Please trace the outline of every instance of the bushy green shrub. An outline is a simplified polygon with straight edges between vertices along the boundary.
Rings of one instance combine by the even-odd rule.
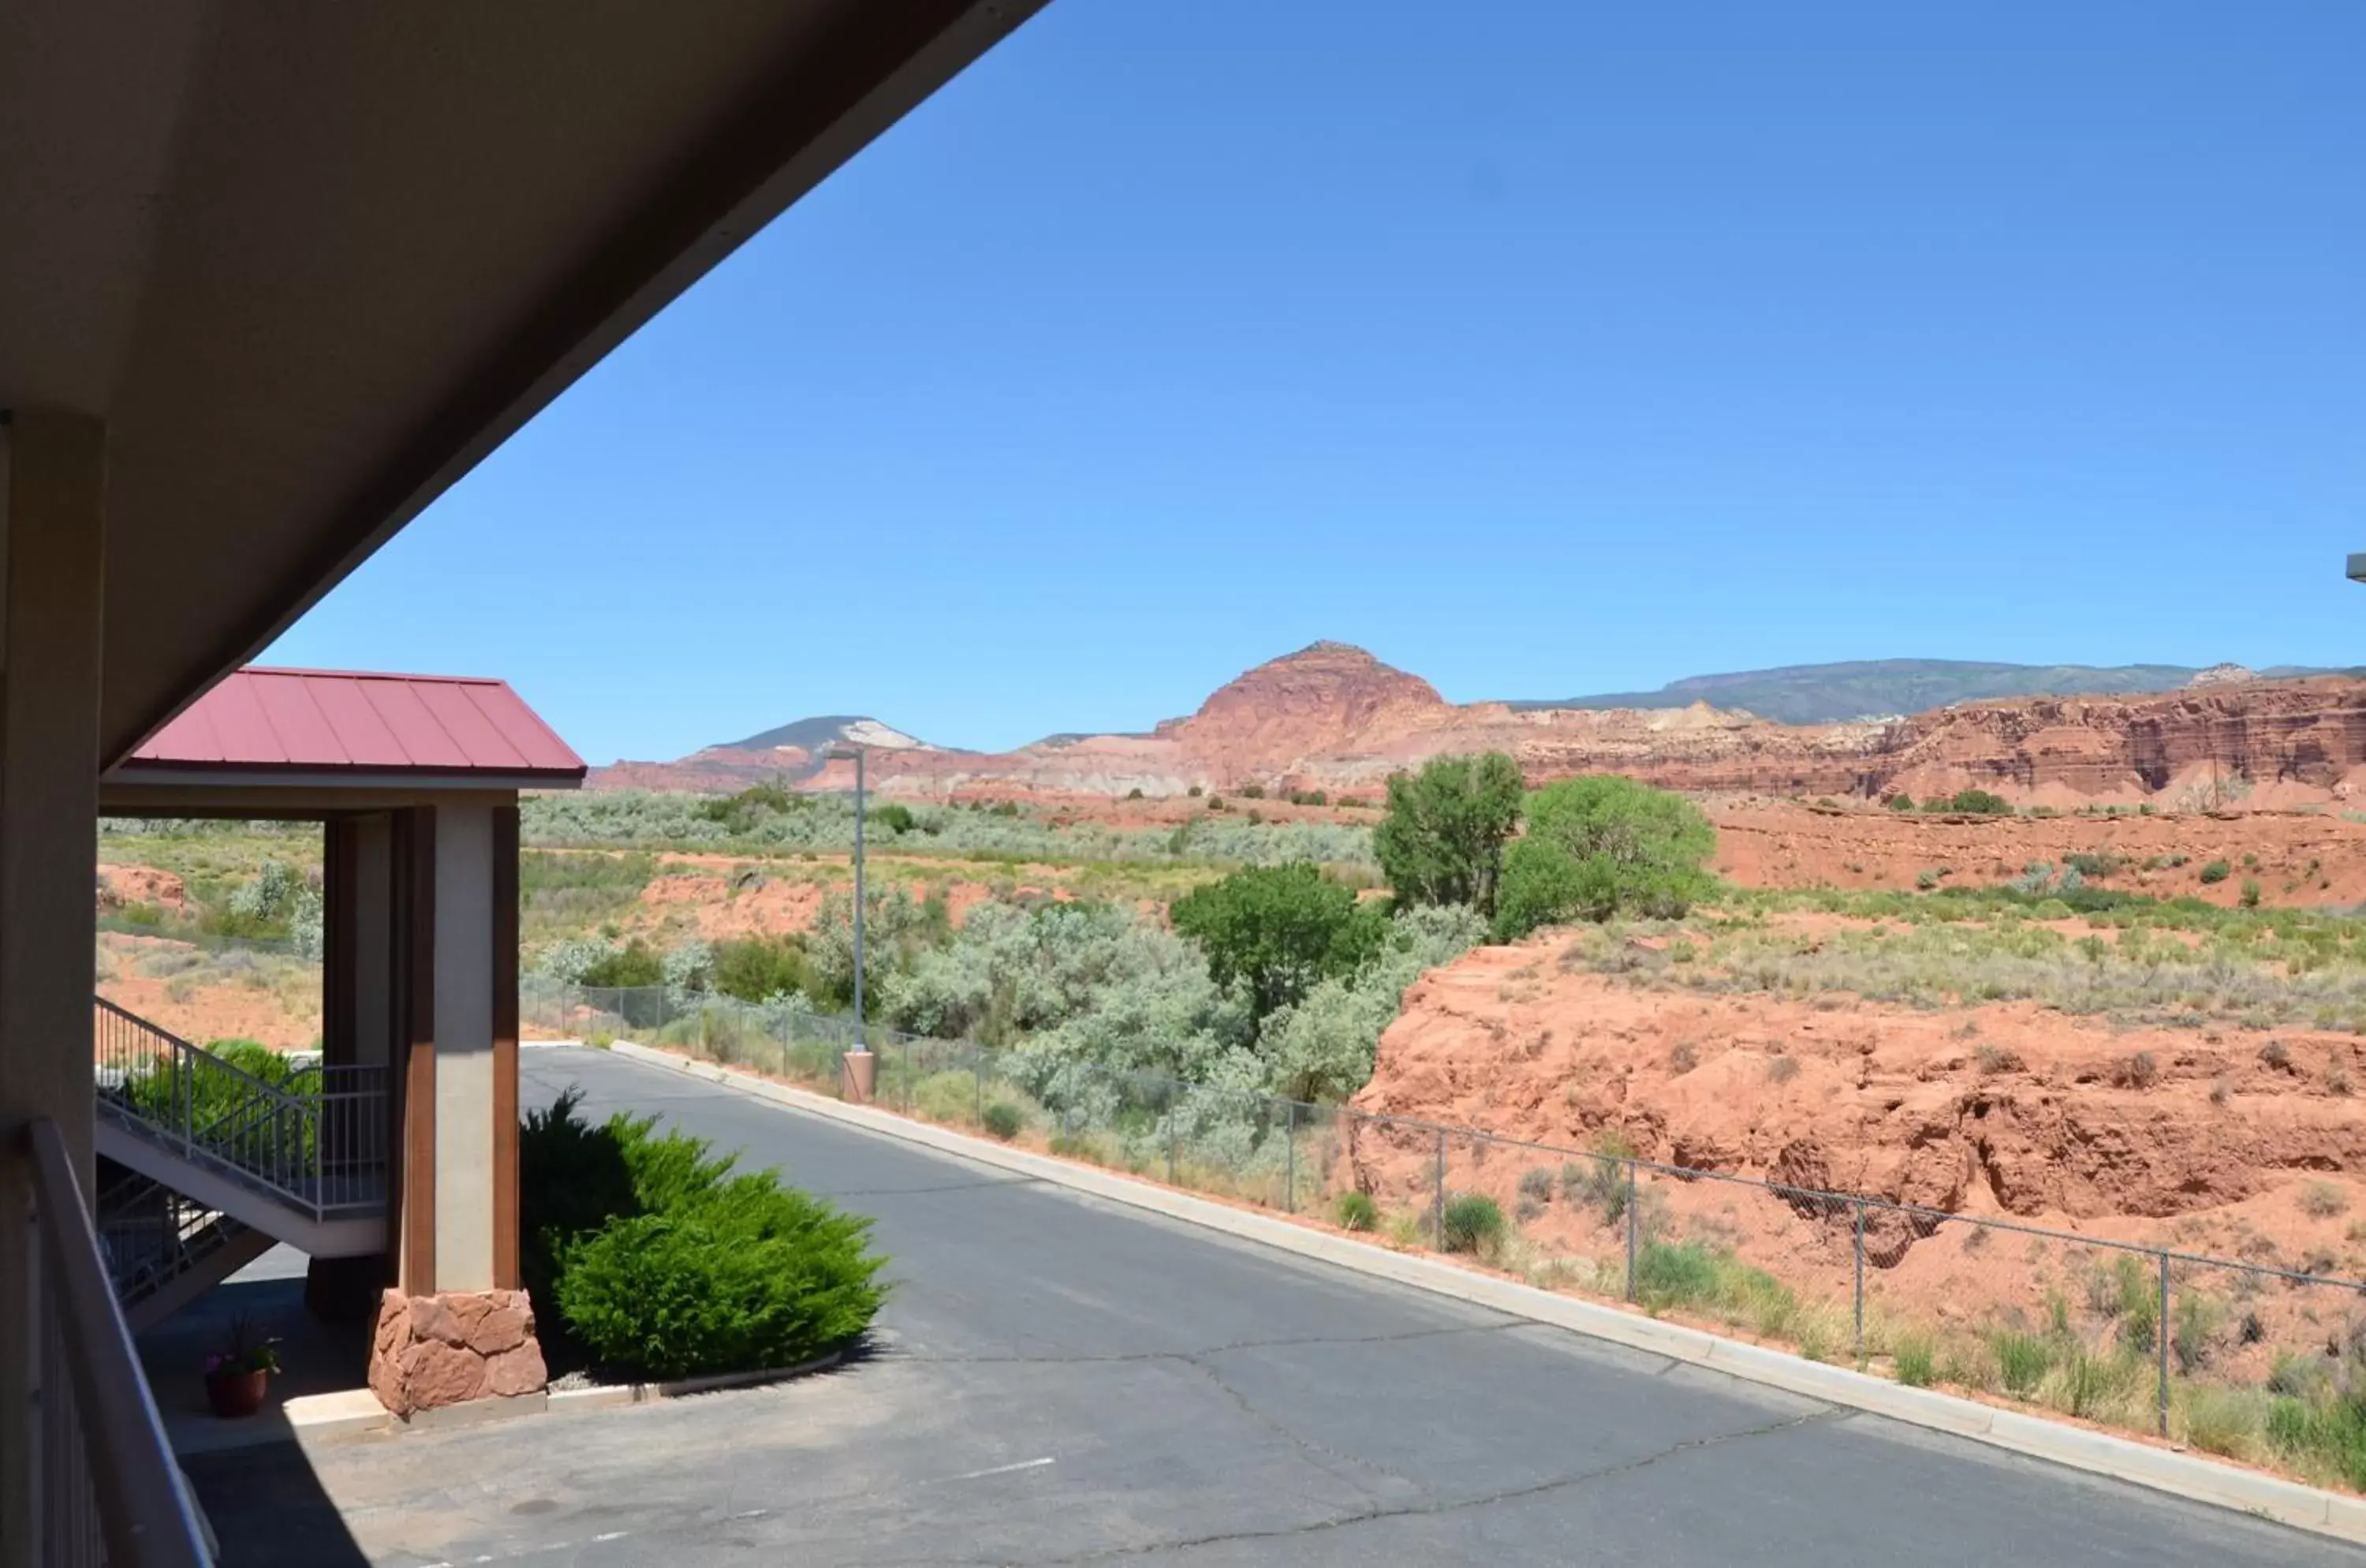
[[[995,1138],[1008,1142],[1017,1137],[1022,1127],[1021,1114],[1016,1106],[1007,1101],[997,1101],[986,1107],[982,1118],[985,1130]]]
[[[1493,1199],[1482,1194],[1463,1194],[1448,1199],[1443,1211],[1441,1231],[1446,1251],[1463,1253],[1481,1253],[1491,1249],[1501,1241],[1508,1227],[1504,1215]]]
[[[1637,1298],[1649,1311],[1659,1312],[1673,1306],[1696,1306],[1709,1304],[1718,1293],[1719,1275],[1718,1256],[1699,1243],[1676,1243],[1655,1240],[1644,1243],[1637,1257],[1635,1289]]]
[[[2200,880],[2206,885],[2214,885],[2226,880],[2231,875],[2231,866],[2225,859],[2217,859],[2207,863],[2199,873]]]
[[[801,944],[793,938],[753,937],[714,943],[711,954],[711,985],[715,991],[748,1002],[762,1002],[777,996],[810,997],[820,987]]]
[[[1915,810],[1915,802],[1910,795],[1901,791],[1884,796],[1882,803],[1888,810],[1905,812]]]
[[[1932,797],[1923,803],[1922,809],[1927,812],[1985,815],[2013,815],[2014,809],[2009,802],[1991,792],[1976,788],[1966,788],[1950,796]]]
[[[1335,1216],[1337,1224],[1344,1229],[1353,1232],[1370,1232],[1376,1228],[1379,1221],[1379,1207],[1371,1194],[1358,1190],[1350,1190],[1341,1193],[1335,1205]]]
[[[1601,920],[1624,912],[1656,918],[1680,917],[1714,886],[1702,868],[1716,848],[1716,832],[1700,808],[1687,798],[1615,775],[1591,775],[1557,782],[1529,795],[1525,806],[1528,829],[1505,853],[1495,921],[1498,937],[1514,939],[1548,923],[1575,919]]]
[[[885,1262],[867,1247],[870,1222],[783,1186],[774,1173],[734,1174],[734,1157],[714,1156],[704,1140],[655,1131],[655,1118],[617,1115],[594,1127],[577,1115],[580,1097],[570,1090],[548,1111],[528,1116],[520,1142],[522,1269],[552,1343],[623,1373],[671,1379],[787,1366],[843,1344],[866,1328],[886,1293],[876,1277]]]
[[[617,948],[582,970],[580,983],[590,988],[631,988],[652,987],[665,984],[664,957],[637,936],[622,948]]]
[[[2241,886],[2238,899],[2244,908],[2257,908],[2260,902],[2262,894],[2260,884],[2255,879],[2246,878]]]
[[[866,1328],[885,1297],[875,1277],[885,1262],[867,1248],[868,1222],[789,1189],[767,1174],[738,1178],[695,1202],[613,1222],[568,1250],[557,1291],[570,1329],[604,1364],[654,1378],[679,1378],[792,1366],[851,1341]]]

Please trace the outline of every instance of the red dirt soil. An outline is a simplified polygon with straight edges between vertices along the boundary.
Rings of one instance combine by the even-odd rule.
[[[1628,988],[1594,973],[1563,973],[1552,936],[1517,946],[1480,949],[1417,981],[1379,1047],[1376,1073],[1355,1107],[1583,1151],[1616,1134],[1646,1158],[1673,1165],[2289,1266],[2365,1274],[2366,1117],[2343,1085],[2366,1082],[2366,1048],[2355,1036],[2317,1032],[2118,1029],[2017,1002],[1922,1013],[1831,993],[1809,1001]],[[1969,1320],[1999,1306],[2030,1306],[2050,1288],[2077,1289],[2067,1260],[1956,1225],[1928,1236],[1877,1213],[1868,1225],[1879,1300],[1932,1320]],[[1670,1213],[1783,1278],[1847,1269],[1852,1243],[1846,1214],[1808,1214],[1746,1187],[1669,1180],[1654,1184]],[[1435,1137],[1422,1132],[1364,1128],[1347,1153],[1356,1183],[1397,1208],[1425,1205],[1434,1181]],[[1524,1171],[1538,1165],[1558,1175],[1566,1156],[1499,1149],[1484,1155],[1456,1145],[1448,1187],[1490,1193],[1512,1214]],[[1582,1204],[1554,1199],[1523,1228],[1543,1247],[1599,1258],[1623,1247],[1622,1235]],[[2148,1087],[2129,1086],[2124,1066],[2143,1052],[2158,1066]],[[2283,1043],[2286,1068],[2261,1055],[2270,1037]]]

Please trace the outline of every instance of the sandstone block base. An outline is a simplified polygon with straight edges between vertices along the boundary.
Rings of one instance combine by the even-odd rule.
[[[491,1398],[509,1398],[543,1393],[549,1380],[535,1335],[532,1305],[524,1291],[496,1291],[411,1296],[389,1288],[380,1301],[368,1373],[369,1388],[392,1414],[406,1420],[418,1412]]]

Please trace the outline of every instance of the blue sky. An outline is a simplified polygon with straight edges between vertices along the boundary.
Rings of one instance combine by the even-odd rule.
[[[1145,728],[1258,660],[1327,637],[1361,643],[1460,700],[1644,688],[1687,674],[1833,659],[1910,656],[2097,662],[2366,662],[2366,589],[2341,581],[2342,555],[2366,542],[2366,7],[2349,0],[2104,4],[1398,5],[1391,0],[1060,0],[734,256],[439,502],[270,650],[273,661],[507,675],[588,758],[668,757],[809,713],[866,712],[943,743],[999,749],[1058,729]]]

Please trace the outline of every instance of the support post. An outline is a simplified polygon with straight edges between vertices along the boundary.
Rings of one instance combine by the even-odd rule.
[[[1446,1134],[1441,1129],[1436,1134],[1434,1173],[1433,1235],[1436,1250],[1445,1252],[1444,1219],[1445,1197]]]
[[[1865,1210],[1863,1201],[1859,1200],[1853,1204],[1854,1269],[1854,1345],[1855,1359],[1861,1363],[1865,1354]]]
[[[1626,1221],[1626,1299],[1630,1302],[1639,1300],[1636,1279],[1639,1246],[1639,1195],[1638,1163],[1630,1156],[1627,1161],[1628,1191],[1625,1208]]]
[[[1296,1213],[1295,1192],[1297,1175],[1295,1140],[1298,1104],[1295,1100],[1289,1100],[1287,1106],[1285,1212]]]
[[[37,1562],[41,1468],[37,1321],[31,1310],[38,1280],[32,1179],[20,1146],[27,1123],[46,1116],[62,1134],[72,1171],[84,1194],[95,1192],[93,1036],[95,828],[96,815],[105,566],[106,428],[99,420],[65,412],[22,410],[0,417],[0,1565]]]
[[[2170,1363],[2170,1304],[2169,1254],[2165,1250],[2158,1255],[2158,1292],[2156,1347],[2158,1354],[2158,1435],[2165,1439],[2169,1435]]]

